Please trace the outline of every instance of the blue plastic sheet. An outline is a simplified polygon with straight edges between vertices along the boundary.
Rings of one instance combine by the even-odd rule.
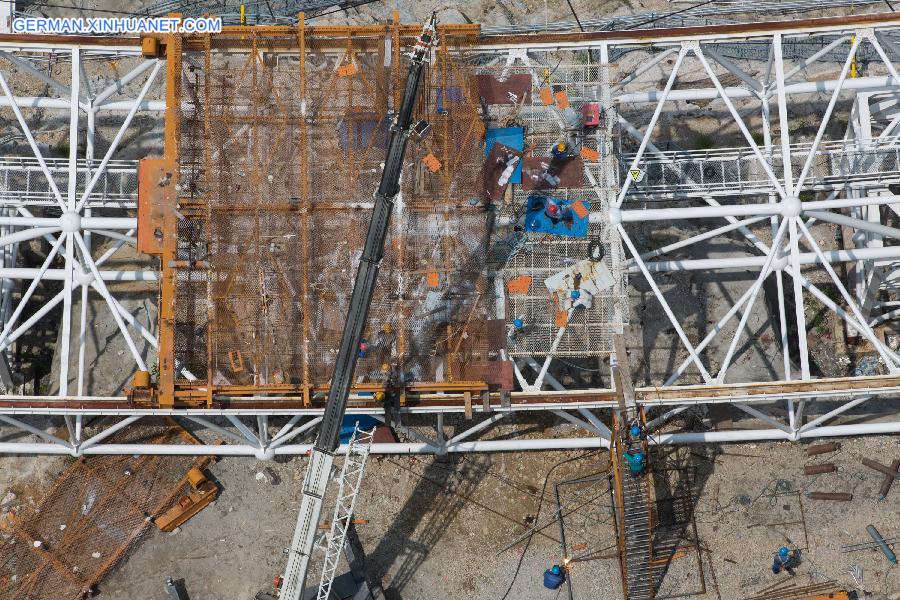
[[[528,200],[528,204],[525,221],[526,232],[537,232],[565,236],[583,238],[587,236],[589,220],[589,215],[580,218],[575,210],[571,210],[572,205],[580,200],[569,200],[539,196],[531,196]],[[567,218],[554,219],[547,215],[546,207],[549,202],[556,203],[562,212],[567,212]]]
[[[524,149],[524,129],[517,127],[511,127],[507,128],[493,128],[487,129],[485,136],[485,149],[484,154],[486,158],[489,155],[495,143],[500,143],[520,151]],[[521,160],[508,183],[520,184],[522,180],[521,169]]]

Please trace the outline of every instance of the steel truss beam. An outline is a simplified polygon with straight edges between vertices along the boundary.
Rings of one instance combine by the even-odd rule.
[[[644,130],[622,118],[622,132],[635,138],[639,146],[624,165],[640,170],[655,164],[666,175],[686,164],[727,159],[738,165],[755,164],[759,180],[747,189],[692,187],[689,195],[673,186],[650,189],[624,178],[610,214],[591,214],[592,221],[608,224],[631,254],[618,265],[648,279],[688,356],[661,387],[635,389],[638,404],[661,413],[652,423],[663,424],[692,406],[731,403],[758,422],[759,429],[695,433],[677,431],[652,436],[656,444],[804,438],[900,431],[894,410],[857,425],[825,425],[874,397],[892,402],[900,392],[895,376],[811,380],[806,339],[805,290],[868,340],[889,372],[896,373],[900,358],[876,333],[871,294],[883,281],[872,273],[896,266],[900,246],[886,243],[900,232],[880,220],[880,206],[893,208],[897,198],[883,191],[888,184],[900,183],[900,167],[872,173],[864,161],[880,153],[900,153],[900,142],[889,134],[896,120],[877,94],[900,94],[900,78],[894,63],[900,55],[888,36],[900,32],[900,19],[895,15],[869,16],[656,31],[522,36],[483,36],[473,50],[495,58],[508,52],[507,67],[522,61],[530,69],[558,50],[597,49],[605,68],[612,53],[657,52],[634,70],[600,86],[594,98],[571,97],[573,103],[605,97],[622,112],[637,104],[655,104]],[[92,95],[80,85],[78,63],[94,51],[137,54],[133,40],[117,45],[108,40],[25,40],[0,35],[0,106],[11,109],[35,156],[29,168],[46,180],[46,190],[33,203],[60,207],[62,218],[35,218],[24,203],[0,195],[0,238],[0,248],[36,238],[48,239],[66,268],[21,269],[12,261],[0,265],[0,278],[64,281],[64,291],[40,308],[45,312],[62,303],[65,330],[71,326],[73,294],[96,290],[109,308],[137,365],[146,367],[131,336],[134,330],[155,347],[155,337],[126,312],[105,281],[154,280],[153,272],[106,271],[100,268],[112,254],[92,258],[91,234],[114,238],[118,247],[133,242],[134,218],[100,217],[94,191],[116,164],[112,157],[138,111],[164,109],[164,103],[147,99],[162,66],[155,59],[140,63],[111,86]],[[43,440],[37,443],[0,440],[0,453],[94,454],[187,453],[268,457],[307,452],[301,436],[315,428],[321,409],[315,405],[301,408],[298,398],[261,391],[259,397],[221,397],[235,407],[246,401],[252,408],[181,408],[166,410],[130,406],[125,399],[82,396],[84,344],[82,336],[76,396],[63,369],[59,398],[0,396],[0,421]],[[615,407],[616,391],[607,389],[566,391],[552,375],[553,352],[566,330],[560,327],[547,356],[527,357],[514,367],[522,392],[514,392],[507,407],[499,396],[490,396],[487,409],[476,403],[470,408],[480,420],[454,436],[446,435],[443,415],[465,411],[462,393],[422,394],[392,413],[393,424],[415,442],[373,446],[373,452],[468,452],[605,446],[609,438],[607,411]],[[735,268],[757,270],[747,290],[699,344],[692,340],[652,276],[663,271],[697,270],[710,272]],[[791,373],[786,332],[780,340],[784,382],[725,384],[766,278],[778,279],[781,332],[793,324],[800,333],[800,373]],[[654,144],[657,128],[675,102],[707,99],[729,116],[745,147],[733,153],[665,153]],[[180,416],[212,437],[228,438],[224,446],[134,446],[113,444],[115,432],[155,416]],[[43,158],[25,116],[34,107],[69,110],[71,140],[69,161],[54,163]],[[549,412],[584,435],[557,439],[490,439],[493,427],[504,427],[503,415],[513,412]],[[692,226],[694,235],[659,248],[645,247],[632,228],[651,219]],[[672,254],[737,234],[746,238],[753,253],[719,258],[684,259]],[[792,102],[824,101],[824,116],[813,140],[792,140]],[[72,62],[70,80],[49,82],[20,55],[23,50],[68,55]],[[93,156],[93,132],[100,112],[127,112],[109,149],[98,163]],[[828,221],[861,233],[860,244],[834,249],[818,243],[812,224]],[[769,63],[733,61],[715,49],[719,42],[769,44]],[[16,77],[37,77],[61,95],[43,98],[16,97],[7,64],[17,68]],[[6,348],[37,320],[18,323],[31,286],[20,303],[7,311],[0,337],[0,349]],[[802,81],[806,70],[842,51],[839,77],[826,81]],[[840,117],[848,97],[856,102],[845,140],[827,140],[828,125]],[[784,39],[822,38],[806,57],[790,61],[782,55]],[[702,87],[678,88],[678,77],[689,59],[710,82]],[[879,59],[861,78],[850,75],[856,51],[869,47]],[[113,427],[83,440],[84,421],[97,415],[121,418]],[[21,420],[38,414],[65,425],[68,441]],[[860,286],[842,281],[832,265],[848,261],[862,273]],[[738,326],[723,343],[724,359],[713,368],[714,342],[735,316]],[[615,174],[588,170],[593,189],[615,184]],[[816,163],[832,159],[839,183],[818,176]],[[84,116],[90,132],[85,156],[78,156],[78,130]],[[801,189],[833,192],[827,200],[799,201]],[[360,405],[349,412],[385,417],[381,406]],[[840,404],[810,415],[813,399]],[[672,386],[689,374],[707,386]],[[840,292],[838,301],[822,290],[823,280]],[[793,295],[796,315],[787,314],[784,295]],[[55,185],[61,171],[69,174],[67,190]],[[664,73],[665,88],[654,90],[658,69]],[[738,79],[740,87],[722,84],[725,74]],[[869,98],[885,107],[883,112],[868,110]],[[821,266],[823,277],[811,277],[811,268]],[[791,292],[785,291],[783,276],[791,278]],[[529,367],[537,374],[532,382],[525,375]],[[884,126],[879,138],[870,131]],[[772,232],[760,235],[763,224]],[[664,59],[676,57],[671,68]]]

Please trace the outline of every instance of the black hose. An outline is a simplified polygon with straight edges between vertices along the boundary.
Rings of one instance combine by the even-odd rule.
[[[552,466],[548,471],[545,477],[539,499],[534,521],[538,521],[549,479],[553,471],[560,466],[567,463],[581,459],[596,454],[600,449],[587,452],[564,460]],[[523,562],[535,533],[533,529],[529,535],[525,546],[518,560],[516,568],[508,587],[500,600],[506,600],[510,593],[514,585],[521,568]]]

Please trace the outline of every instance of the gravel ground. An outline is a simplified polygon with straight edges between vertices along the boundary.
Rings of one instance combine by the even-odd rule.
[[[876,550],[842,554],[839,546],[866,541],[865,525],[874,524],[886,538],[900,535],[899,489],[884,503],[875,500],[882,475],[859,464],[862,456],[874,456],[884,462],[900,453],[895,437],[843,439],[841,451],[808,460],[804,444],[749,444],[659,449],[653,456],[654,464],[695,469],[698,495],[695,512],[707,592],[702,595],[696,550],[672,561],[659,596],[692,593],[697,598],[738,600],[790,576],[771,574],[772,555],[781,544],[803,548],[804,562],[795,575],[797,584],[834,580],[853,587],[848,568],[854,563],[863,569],[863,589],[876,593],[900,590],[900,569],[887,570],[887,561]],[[366,557],[366,575],[370,585],[381,584],[388,599],[501,598],[512,581],[509,599],[543,599],[555,597],[541,585],[543,570],[560,559],[559,530],[552,522],[533,537],[522,559],[525,544],[499,552],[536,522],[542,526],[555,508],[554,483],[606,471],[606,453],[601,451],[571,461],[551,471],[539,516],[538,509],[544,479],[553,466],[580,453],[553,452],[431,457],[381,457],[370,461],[358,502],[357,517],[369,522],[355,527]],[[192,600],[249,599],[281,570],[295,521],[304,459],[268,464],[227,458],[210,469],[223,488],[221,498],[174,535],[154,533],[102,584],[102,596],[113,600],[166,598],[162,583],[166,575],[184,579]],[[605,480],[590,485],[562,486],[564,508],[586,504],[565,517],[570,555],[596,554],[608,557],[574,563],[572,571],[574,598],[616,597],[621,593]],[[848,491],[855,496],[849,504],[805,499],[805,491]],[[829,461],[839,466],[836,473],[804,477],[803,464]],[[521,557],[521,569],[512,582]]]

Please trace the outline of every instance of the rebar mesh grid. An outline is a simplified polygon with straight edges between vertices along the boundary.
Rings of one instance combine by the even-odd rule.
[[[180,146],[179,220],[176,286],[176,364],[217,385],[323,384],[330,374],[339,343],[392,119],[405,83],[406,61],[388,28],[388,36],[346,34],[344,51],[335,51],[333,37],[325,45],[311,35],[254,32],[235,37],[215,36],[216,47],[229,47],[229,53],[216,52],[206,38],[206,48],[183,53]],[[481,203],[478,177],[484,135],[477,95],[461,49],[447,41],[438,48],[425,75],[416,115],[432,124],[429,136],[409,142],[402,182],[365,336],[368,346],[358,362],[358,381],[464,379],[459,364],[488,358],[485,321],[495,313],[494,301],[488,294],[484,266],[491,215]]]
[[[0,596],[10,599],[31,600],[80,600],[136,544],[152,525],[151,519],[170,507],[182,491],[185,475],[194,462],[193,457],[129,456],[94,456],[78,459],[66,468],[37,505],[26,508],[13,516],[8,515],[0,528]],[[114,435],[115,443],[178,443],[179,429],[161,422],[149,423],[140,428],[126,429]]]

